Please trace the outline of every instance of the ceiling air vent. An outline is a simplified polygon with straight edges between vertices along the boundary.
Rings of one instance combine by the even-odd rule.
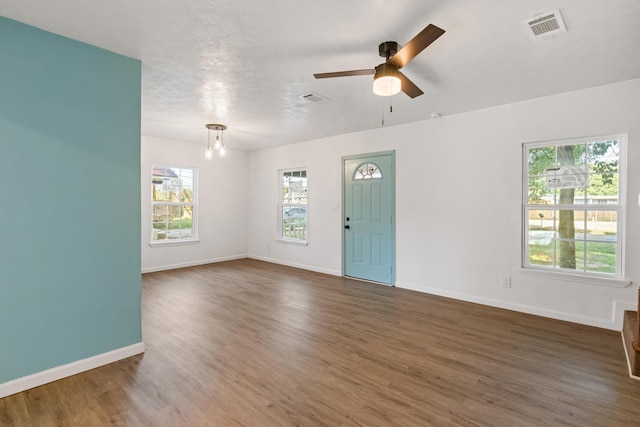
[[[536,40],[542,38],[545,36],[567,31],[560,10],[556,9],[536,16],[523,22],[524,23],[531,38]]]
[[[317,103],[327,101],[327,98],[325,98],[317,94],[313,93],[310,92],[299,96],[302,100],[308,103]]]

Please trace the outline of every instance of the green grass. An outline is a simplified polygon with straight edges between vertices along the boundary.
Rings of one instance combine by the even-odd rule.
[[[616,253],[616,243],[594,242],[587,242],[586,248],[587,266],[586,268],[587,272],[615,273],[617,260]],[[529,254],[530,264],[534,265],[554,267],[553,256],[553,242],[547,246],[537,245],[529,245]],[[584,263],[584,251],[583,253],[581,242],[576,242],[576,262],[577,270],[582,270]]]
[[[192,228],[192,219],[186,219],[182,220],[178,219],[173,219],[169,224],[168,229],[172,230],[177,229],[181,229]],[[153,226],[154,229],[163,230],[167,229],[163,223],[154,223]]]

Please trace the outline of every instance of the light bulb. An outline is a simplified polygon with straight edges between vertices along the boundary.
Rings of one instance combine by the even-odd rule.
[[[220,157],[224,157],[226,154],[226,150],[224,146],[225,145],[221,145],[219,149],[219,155]]]
[[[215,150],[220,150],[221,148],[221,144],[220,140],[219,135],[216,135],[216,137],[214,147]]]
[[[207,160],[211,159],[213,154],[213,150],[211,146],[209,145],[206,150],[205,152],[205,156]]]

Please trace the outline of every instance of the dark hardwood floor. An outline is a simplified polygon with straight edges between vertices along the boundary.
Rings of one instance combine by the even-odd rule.
[[[379,285],[371,284],[250,260],[242,260],[143,275],[143,335],[146,353],[0,400],[0,426],[89,426],[116,425],[139,426],[317,426],[640,426],[640,382],[629,378],[620,333],[517,313]]]

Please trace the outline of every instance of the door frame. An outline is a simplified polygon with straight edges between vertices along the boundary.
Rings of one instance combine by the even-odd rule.
[[[342,172],[341,178],[342,204],[341,214],[342,214],[341,224],[342,262],[342,276],[346,277],[346,244],[344,228],[346,224],[345,201],[346,194],[345,189],[345,163],[347,160],[362,159],[374,157],[390,156],[392,185],[391,186],[391,215],[392,217],[390,243],[390,253],[392,270],[391,273],[391,283],[387,284],[395,287],[396,279],[396,202],[395,193],[396,173],[395,150],[385,151],[342,156],[341,160],[342,164],[341,168]]]

